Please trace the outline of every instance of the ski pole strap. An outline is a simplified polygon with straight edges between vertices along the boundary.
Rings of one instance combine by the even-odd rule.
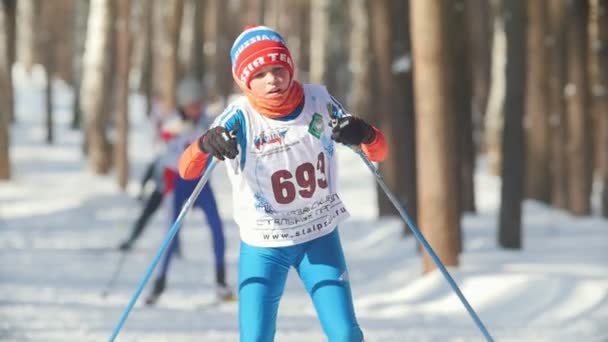
[[[186,215],[192,206],[210,177],[210,175],[217,163],[216,158],[212,158],[207,166],[205,171],[192,193],[183,206],[176,220],[167,234],[155,256],[144,275],[112,332],[112,333],[108,341],[113,342],[117,336],[146,284],[151,276],[156,266],[164,253],[179,230]]]
[[[458,297],[479,329],[485,337],[487,341],[493,342],[493,339],[488,331],[453,279],[439,258],[435,253],[430,245],[426,240],[414,222],[409,216],[398,200],[385,183],[378,170],[358,146],[351,146],[350,148],[359,155],[366,165],[374,175],[376,180],[399,213],[402,218],[406,223],[417,239],[423,246],[432,258],[434,262],[446,279],[451,287]]]

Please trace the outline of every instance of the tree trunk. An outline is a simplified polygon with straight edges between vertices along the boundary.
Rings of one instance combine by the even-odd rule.
[[[10,151],[9,147],[10,143],[10,113],[12,100],[9,96],[12,87],[11,80],[9,76],[9,55],[7,31],[5,28],[7,23],[6,12],[7,14],[5,2],[0,2],[0,180],[5,180],[11,177],[10,155]]]
[[[398,23],[394,20],[392,7],[388,0],[370,2],[371,8],[372,50],[375,63],[374,70],[376,70],[374,83],[376,87],[375,102],[378,104],[368,118],[370,122],[376,125],[381,129],[390,148],[386,160],[379,165],[379,170],[389,188],[395,193],[400,202],[410,211],[415,209],[407,196],[416,194],[408,193],[406,183],[415,171],[412,164],[406,165],[407,147],[412,148],[410,141],[414,138],[406,133],[412,132],[411,123],[408,131],[405,109],[408,94],[404,92],[406,87],[405,82],[397,84],[398,77],[393,72],[393,62],[395,58],[395,42],[403,43],[397,38],[398,24],[406,25],[407,22]],[[379,216],[399,215],[397,211],[384,192],[379,187],[377,193]],[[404,232],[409,232],[408,228],[404,225]],[[394,42],[387,46],[385,42]],[[411,153],[407,157],[411,158]]]
[[[569,21],[566,35],[567,57],[567,75],[566,100],[567,144],[568,164],[569,208],[570,212],[576,215],[589,215],[591,211],[590,201],[592,176],[591,153],[592,144],[588,100],[588,78],[586,66],[588,61],[586,52],[587,46],[586,24],[587,4],[583,2],[571,2],[569,9]]]
[[[167,114],[176,107],[175,96],[175,91],[177,83],[178,53],[179,49],[180,31],[184,4],[182,0],[167,1],[163,5],[164,9],[163,14],[163,35],[161,39],[162,44],[159,52],[161,57],[159,62],[163,66],[162,81],[162,100],[165,111]]]
[[[526,79],[526,32],[527,20],[525,0],[503,0],[501,13],[505,24],[505,32],[507,48],[507,61],[505,70],[506,78],[506,87],[504,113],[505,121],[504,126],[502,148],[502,176],[501,203],[499,223],[499,244],[503,247],[521,249],[521,211],[524,189],[525,152],[524,135],[522,123],[525,109]]]
[[[39,25],[38,25],[40,1],[36,0],[21,0],[17,2],[18,19],[17,26],[17,41],[16,50],[17,59],[24,67],[27,72],[30,72],[35,63],[36,47],[36,32],[38,32]]]
[[[3,0],[4,6],[6,25],[6,35],[7,45],[6,49],[8,54],[8,69],[7,76],[11,85],[12,85],[12,73],[11,71],[16,59],[16,28],[17,6],[16,0]],[[15,122],[14,99],[14,92],[12,86],[6,89],[9,100],[8,107],[9,118],[10,122]]]
[[[129,175],[128,152],[128,124],[129,110],[128,106],[129,92],[129,79],[131,48],[130,15],[130,0],[115,0],[115,4],[117,11],[116,31],[117,47],[117,72],[116,76],[117,94],[117,103],[115,115],[116,125],[116,138],[114,158],[118,183],[122,191],[126,190]]]
[[[73,37],[74,40],[73,45],[74,48],[72,60],[72,69],[74,84],[74,100],[72,108],[73,111],[72,116],[71,129],[79,129],[81,126],[82,116],[80,91],[82,83],[83,71],[83,57],[87,33],[87,26],[89,11],[89,1],[76,1],[75,16],[73,24],[73,28],[74,32]]]
[[[81,91],[82,105],[81,109],[86,119],[86,139],[87,153],[92,171],[99,174],[107,173],[111,165],[111,148],[106,134],[107,116],[105,112],[110,95],[107,84],[111,81],[110,75],[111,65],[110,57],[111,37],[112,0],[91,0],[90,7],[86,45],[83,60],[83,78]]]
[[[207,89],[206,93],[208,102],[215,101],[218,99],[220,91],[215,80],[220,76],[220,70],[217,69],[219,61],[219,36],[218,32],[219,26],[219,20],[217,15],[222,10],[221,6],[225,6],[225,2],[220,0],[206,0],[206,5],[204,9],[204,18],[202,23],[204,32],[203,37],[205,44],[203,59],[204,57],[204,65],[209,66],[204,76],[204,84]],[[224,78],[230,76],[232,74],[228,74],[228,76],[223,74]],[[224,55],[224,58],[228,58],[229,55]]]
[[[483,131],[483,122],[488,101],[490,85],[490,68],[492,33],[492,14],[488,0],[465,0],[465,8],[467,40],[467,47],[469,51],[471,68],[472,80],[472,117],[473,121],[475,150],[479,149],[481,132]]]
[[[473,90],[472,67],[467,46],[467,35],[466,30],[461,30],[466,24],[465,14],[466,10],[466,0],[453,0],[449,6],[449,21],[450,29],[448,29],[450,46],[451,78],[451,92],[453,96],[455,117],[451,118],[452,123],[451,128],[453,139],[453,155],[458,171],[454,175],[454,181],[457,187],[459,206],[460,212],[475,212],[474,186],[475,154],[473,139],[472,111],[472,98]]]
[[[72,60],[74,53],[74,35],[78,33],[73,30],[76,12],[76,7],[78,2],[82,2],[84,0],[54,0],[50,1],[40,1],[43,8],[50,5],[48,3],[52,6],[50,30],[51,38],[53,44],[50,50],[53,55],[53,73],[54,77],[60,79],[73,86],[74,84],[72,69]],[[40,51],[41,58],[49,51]],[[61,18],[61,20],[56,19]]]
[[[451,147],[449,122],[448,118],[453,114],[451,110],[449,81],[446,77],[450,68],[447,59],[448,43],[444,25],[447,11],[446,3],[423,0],[410,0],[411,31],[414,68],[414,87],[416,114],[417,153],[418,159],[417,163],[419,220],[420,226],[431,245],[446,266],[458,266],[458,255],[457,222],[459,221],[455,185],[452,178],[455,171],[453,160],[449,155]],[[423,271],[428,272],[436,268],[431,258],[427,253],[423,253]]]
[[[4,4],[5,19],[7,43],[8,60],[11,66],[15,62],[16,56],[16,29],[17,7],[17,0],[1,0]]]
[[[332,36],[330,27],[331,9],[331,4],[330,0],[311,0],[310,11],[310,16],[311,20],[310,27],[310,41],[309,82],[314,83],[327,84],[330,59],[330,49],[329,47]]]
[[[203,82],[205,74],[204,53],[205,40],[204,37],[204,26],[203,24],[205,8],[207,1],[203,1],[195,0],[194,17],[194,21],[193,25],[195,26],[193,39],[194,43],[190,52],[191,53],[192,67],[192,75],[201,82]]]
[[[378,105],[369,119],[383,131],[387,143],[391,148],[385,161],[379,165],[379,169],[388,187],[396,193],[400,202],[405,203],[405,199],[401,197],[399,183],[399,171],[397,167],[398,146],[394,144],[398,128],[394,119],[398,114],[394,114],[394,81],[392,71],[393,54],[391,45],[385,42],[394,42],[393,36],[390,0],[378,0],[371,3],[371,19],[372,49],[374,62],[376,93],[374,97]],[[398,215],[396,210],[384,192],[378,187],[377,196],[379,217]]]
[[[352,25],[351,33],[349,37],[350,41],[350,45],[349,62],[352,75],[351,90],[351,95],[348,102],[348,108],[359,116],[368,119],[371,117],[371,99],[369,95],[369,90],[371,82],[370,68],[371,58],[369,51],[371,47],[369,34],[370,32],[369,7],[370,5],[368,0],[353,0],[350,5],[350,21]]]
[[[146,99],[145,115],[151,115],[153,102],[155,99],[156,95],[154,91],[154,83],[156,79],[154,76],[155,65],[154,42],[155,40],[153,27],[155,15],[155,2],[148,0],[140,0],[142,14],[141,23],[142,28],[139,34],[138,40],[141,40],[141,47],[142,59],[140,65],[142,74],[141,81],[141,87]],[[202,54],[199,58],[203,58]]]
[[[215,59],[215,70],[216,76],[212,84],[216,85],[220,95],[226,105],[230,95],[234,94],[234,89],[235,83],[232,78],[230,52],[233,41],[244,27],[235,27],[234,23],[226,20],[220,20],[229,11],[229,7],[226,1],[222,0],[217,0],[215,15],[220,19],[216,19],[215,37],[213,38],[216,42]],[[234,32],[236,28],[238,32]]]
[[[293,32],[290,31],[289,37],[287,37],[290,50],[295,61],[296,72],[298,79],[304,82],[308,82],[309,80],[310,53],[309,46],[311,32],[310,27],[311,18],[310,1],[306,0],[297,0],[294,4],[289,6],[289,9],[294,12],[293,16],[297,18],[289,25],[293,25]]]
[[[555,0],[547,2],[548,7],[550,35],[548,52],[550,117],[549,117],[551,141],[551,160],[550,164],[551,178],[551,203],[555,208],[566,209],[568,206],[568,196],[565,142],[567,141],[566,129],[565,104],[564,100],[565,68],[565,43],[564,39],[565,25],[565,0]]]
[[[403,2],[393,2],[391,8],[391,24],[394,35],[393,44],[393,60],[392,67],[394,88],[393,92],[395,96],[393,100],[394,106],[393,114],[389,121],[394,123],[396,130],[402,132],[396,136],[394,144],[398,146],[395,155],[397,162],[399,184],[396,192],[413,220],[417,222],[417,191],[416,168],[416,144],[415,117],[413,83],[412,53],[411,42],[409,1]],[[404,225],[404,235],[411,235],[411,230]],[[374,87],[373,83],[368,86]],[[369,91],[370,96],[373,91]]]
[[[57,8],[58,2],[45,1],[41,5],[40,24],[42,28],[37,36],[37,47],[39,54],[42,58],[46,74],[45,101],[45,116],[46,142],[51,145],[54,140],[53,100],[53,80],[55,75],[56,63],[55,55],[56,35],[54,34],[57,30],[56,15],[61,8]]]
[[[504,123],[504,106],[506,87],[505,73],[506,59],[506,39],[504,29],[504,20],[498,12],[499,5],[495,5],[501,0],[492,1],[494,15],[491,64],[491,81],[486,111],[484,121],[484,146],[488,162],[489,172],[495,175],[500,174],[501,166],[501,152],[502,134]]]
[[[526,155],[526,197],[547,203],[550,201],[550,171],[549,167],[550,153],[549,110],[548,66],[547,61],[548,57],[547,38],[547,10],[545,1],[528,1],[529,21],[527,42],[528,64],[527,80],[526,88],[527,92],[526,99],[526,114],[525,123],[527,148]]]
[[[594,127],[596,127],[595,154],[597,177],[602,181],[603,185],[601,204],[601,212],[604,217],[608,217],[608,154],[607,150],[608,142],[608,2],[604,0],[590,0],[590,20],[589,69],[591,92],[591,109],[594,119]]]
[[[195,44],[195,37],[196,25],[194,25],[196,10],[196,0],[183,0],[183,6],[179,31],[179,38],[177,54],[177,68],[176,79],[178,80],[186,77],[193,78],[193,55],[192,51]]]

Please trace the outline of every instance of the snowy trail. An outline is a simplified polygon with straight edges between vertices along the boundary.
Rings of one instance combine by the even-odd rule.
[[[126,259],[125,266],[109,296],[104,299],[101,295],[121,255],[114,249],[127,232],[140,207],[130,194],[119,193],[112,176],[99,177],[89,174],[80,156],[78,134],[67,129],[69,117],[64,110],[57,113],[57,143],[52,146],[43,145],[42,118],[27,114],[27,98],[20,97],[20,122],[14,127],[11,153],[14,167],[14,181],[0,183],[0,341],[106,341],[156,251],[169,222],[166,212],[157,214],[132,253]],[[461,267],[449,271],[497,341],[608,341],[608,221],[597,218],[576,218],[533,202],[525,202],[524,250],[518,252],[501,250],[496,247],[496,208],[499,181],[479,170],[477,177],[480,214],[464,217],[465,251],[461,257]],[[368,341],[483,341],[483,337],[441,275],[437,273],[421,276],[421,264],[413,237],[402,238],[402,225],[398,219],[375,220],[375,181],[357,156],[344,149],[340,150],[341,194],[353,217],[341,229],[359,319]],[[156,308],[135,305],[117,341],[238,341],[237,304],[229,303],[214,307],[207,306],[213,295],[211,244],[201,212],[193,212],[188,217],[181,234],[185,258],[174,261],[167,290]],[[312,306],[296,275],[291,272],[279,312],[277,341],[324,341],[323,335]],[[238,263],[238,232],[230,217],[231,207],[223,166],[219,166],[211,179],[219,200],[221,214],[226,223],[228,279],[234,285]],[[133,188],[149,155],[134,150],[148,140],[139,117],[135,114],[131,147],[133,159],[132,182]]]

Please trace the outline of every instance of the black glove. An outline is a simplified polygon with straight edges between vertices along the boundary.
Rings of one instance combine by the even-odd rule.
[[[358,145],[371,143],[375,138],[375,132],[371,125],[370,125],[361,119],[353,116],[346,116],[333,121],[332,137],[334,141],[348,145]]]
[[[234,159],[238,153],[237,142],[235,138],[231,136],[230,132],[223,127],[218,126],[210,129],[201,136],[198,141],[198,146],[204,153],[208,153],[220,160],[224,160],[225,158]]]

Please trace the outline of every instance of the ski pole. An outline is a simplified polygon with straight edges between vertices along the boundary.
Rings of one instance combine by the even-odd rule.
[[[375,166],[359,148],[355,147],[350,147],[353,151],[359,155],[366,165],[374,175],[376,180],[399,213],[402,218],[407,224],[419,242],[421,243],[432,258],[434,262],[446,279],[453,290],[457,295],[464,306],[477,326],[488,341],[494,341],[490,334],[453,279],[439,258],[433,250],[413,221],[409,216],[406,211],[401,205],[396,197],[390,190]]]
[[[144,288],[157,264],[182,225],[182,221],[207,182],[211,174],[217,163],[215,158],[212,158],[198,183],[190,196],[182,208],[176,220],[167,234],[154,258],[145,273],[116,325],[113,330],[109,340],[110,342],[114,341],[120,331],[133,307]]]
[[[123,251],[115,269],[110,279],[106,285],[101,295],[104,298],[108,295],[110,291],[113,287],[122,269],[126,259],[126,257],[128,253],[127,251]]]

